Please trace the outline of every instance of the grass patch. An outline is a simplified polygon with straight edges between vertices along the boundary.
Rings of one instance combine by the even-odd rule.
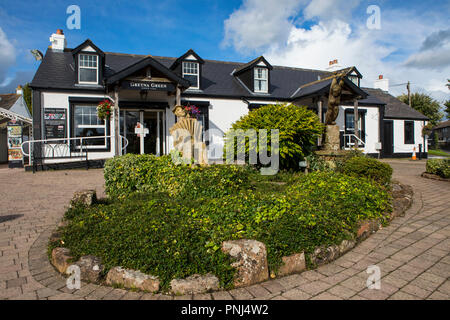
[[[443,150],[437,149],[439,150],[434,150],[430,149],[429,151],[428,149],[428,154],[431,155],[437,156],[450,157],[450,153]]]

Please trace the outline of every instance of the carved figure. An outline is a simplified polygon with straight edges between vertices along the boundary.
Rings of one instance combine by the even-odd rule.
[[[344,81],[343,78],[338,79],[336,76],[332,81],[330,88],[330,92],[328,102],[328,109],[326,114],[325,125],[335,125],[339,112],[339,107],[341,100],[341,96],[344,85]]]

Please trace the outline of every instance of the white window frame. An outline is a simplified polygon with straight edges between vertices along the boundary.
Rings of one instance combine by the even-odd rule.
[[[190,85],[189,89],[199,89],[200,83],[200,76],[199,63],[194,61],[183,61],[182,66],[182,77],[184,78],[185,75],[193,75],[197,76],[197,85],[195,86]],[[185,72],[185,66],[189,65],[188,64],[194,64],[197,71],[197,73],[191,72]],[[190,67],[186,67],[190,69],[194,69],[192,66]]]
[[[99,72],[99,59],[98,55],[81,53],[78,56],[78,83],[81,84],[98,84]],[[81,81],[80,77],[81,73],[80,74],[80,69],[95,69],[96,71],[96,81],[92,82],[86,81]],[[96,61],[96,67],[82,66],[81,65],[81,57],[83,56],[91,56],[95,57]]]
[[[103,124],[99,124],[93,125],[89,124],[76,124],[76,109],[78,108],[93,107],[96,109],[97,105],[83,104],[76,104],[75,106],[74,104],[74,109],[73,116],[74,114],[73,126],[74,124],[73,132],[74,138],[81,138],[76,135],[76,131],[78,128],[83,129],[88,128],[86,129],[95,128],[100,129],[104,129],[104,136],[106,136],[107,134],[107,124],[105,120],[100,120],[104,123]],[[104,144],[102,145],[98,145],[86,146],[86,148],[91,149],[100,149],[107,148],[107,138],[104,139]],[[83,115],[82,113],[81,119],[83,119]],[[81,147],[77,146],[77,150]],[[96,139],[88,139],[91,140],[98,140]],[[98,136],[100,137],[98,138],[103,137],[103,136]]]
[[[254,92],[261,93],[268,93],[268,69],[264,67],[255,67],[254,70]],[[265,81],[266,85],[266,89],[264,90],[260,90],[256,84],[264,81]],[[265,77],[259,77],[258,71],[261,70],[265,71]]]

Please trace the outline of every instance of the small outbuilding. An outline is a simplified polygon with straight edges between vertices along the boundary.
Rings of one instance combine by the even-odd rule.
[[[19,167],[23,167],[24,161],[24,157],[21,148],[22,143],[28,140],[31,135],[32,125],[32,118],[23,96],[23,89],[19,86],[14,94],[0,94],[0,163],[8,163],[10,168]]]

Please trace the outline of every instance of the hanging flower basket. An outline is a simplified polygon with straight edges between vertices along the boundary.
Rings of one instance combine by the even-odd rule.
[[[112,110],[112,106],[110,101],[108,100],[103,100],[105,101],[100,102],[98,106],[97,107],[97,115],[99,119],[104,120],[109,120],[111,115]]]
[[[183,107],[185,111],[189,117],[196,118],[198,119],[198,117],[200,114],[200,109],[197,107],[192,105],[188,105]]]

